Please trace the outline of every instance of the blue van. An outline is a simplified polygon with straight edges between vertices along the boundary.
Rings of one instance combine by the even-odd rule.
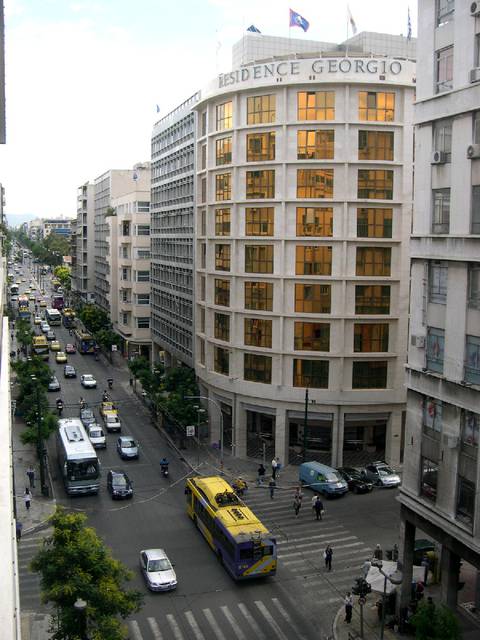
[[[328,466],[315,461],[300,464],[299,473],[299,481],[305,486],[328,497],[332,497],[336,495],[341,496],[348,492],[348,485],[338,472],[334,469]]]

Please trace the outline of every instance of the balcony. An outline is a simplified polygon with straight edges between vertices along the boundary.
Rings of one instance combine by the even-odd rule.
[[[480,237],[472,236],[443,236],[427,235],[425,236],[412,236],[410,239],[410,253],[412,258],[416,258],[436,260],[444,260],[447,255],[449,260],[453,260],[477,262],[479,253]]]

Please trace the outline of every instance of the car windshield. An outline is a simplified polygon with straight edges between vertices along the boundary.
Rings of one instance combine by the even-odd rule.
[[[332,472],[333,473],[328,473],[326,476],[326,478],[328,482],[338,482],[343,481],[343,478],[339,474]]]
[[[107,421],[113,423],[118,421],[118,419],[116,415],[107,415]]]
[[[102,437],[103,435],[103,431],[102,433],[101,429],[97,429],[99,430],[90,430],[90,436],[93,437]]]
[[[98,466],[98,460],[67,461],[67,473],[70,480],[96,479],[99,475]]]
[[[148,563],[148,572],[153,572],[166,571],[171,568],[170,562],[166,558],[162,559],[150,560]]]
[[[395,475],[395,473],[390,467],[386,466],[384,467],[382,467],[378,468],[378,474],[384,476]]]
[[[123,440],[121,444],[122,448],[135,448],[136,446],[136,444],[134,440]]]
[[[93,380],[93,376],[88,374],[87,374],[83,376],[85,381],[91,381]]]
[[[113,477],[113,485],[117,487],[126,487],[127,485],[126,477],[118,475]]]
[[[82,418],[93,418],[93,411],[90,409],[83,409],[81,415]]]

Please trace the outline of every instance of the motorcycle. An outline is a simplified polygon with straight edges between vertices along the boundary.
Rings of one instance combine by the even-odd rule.
[[[56,405],[58,416],[60,417],[63,411],[64,405],[62,401],[57,401]]]
[[[113,378],[112,380],[111,378],[107,380],[108,385],[109,389],[112,389],[113,385]]]
[[[163,465],[161,467],[161,473],[163,477],[167,478],[169,476],[169,472],[168,467],[169,466]]]

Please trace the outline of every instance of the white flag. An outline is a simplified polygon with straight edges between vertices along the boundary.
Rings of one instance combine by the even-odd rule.
[[[356,24],[353,17],[349,7],[347,4],[347,10],[348,22],[349,20],[354,36],[357,32],[357,29]]]

